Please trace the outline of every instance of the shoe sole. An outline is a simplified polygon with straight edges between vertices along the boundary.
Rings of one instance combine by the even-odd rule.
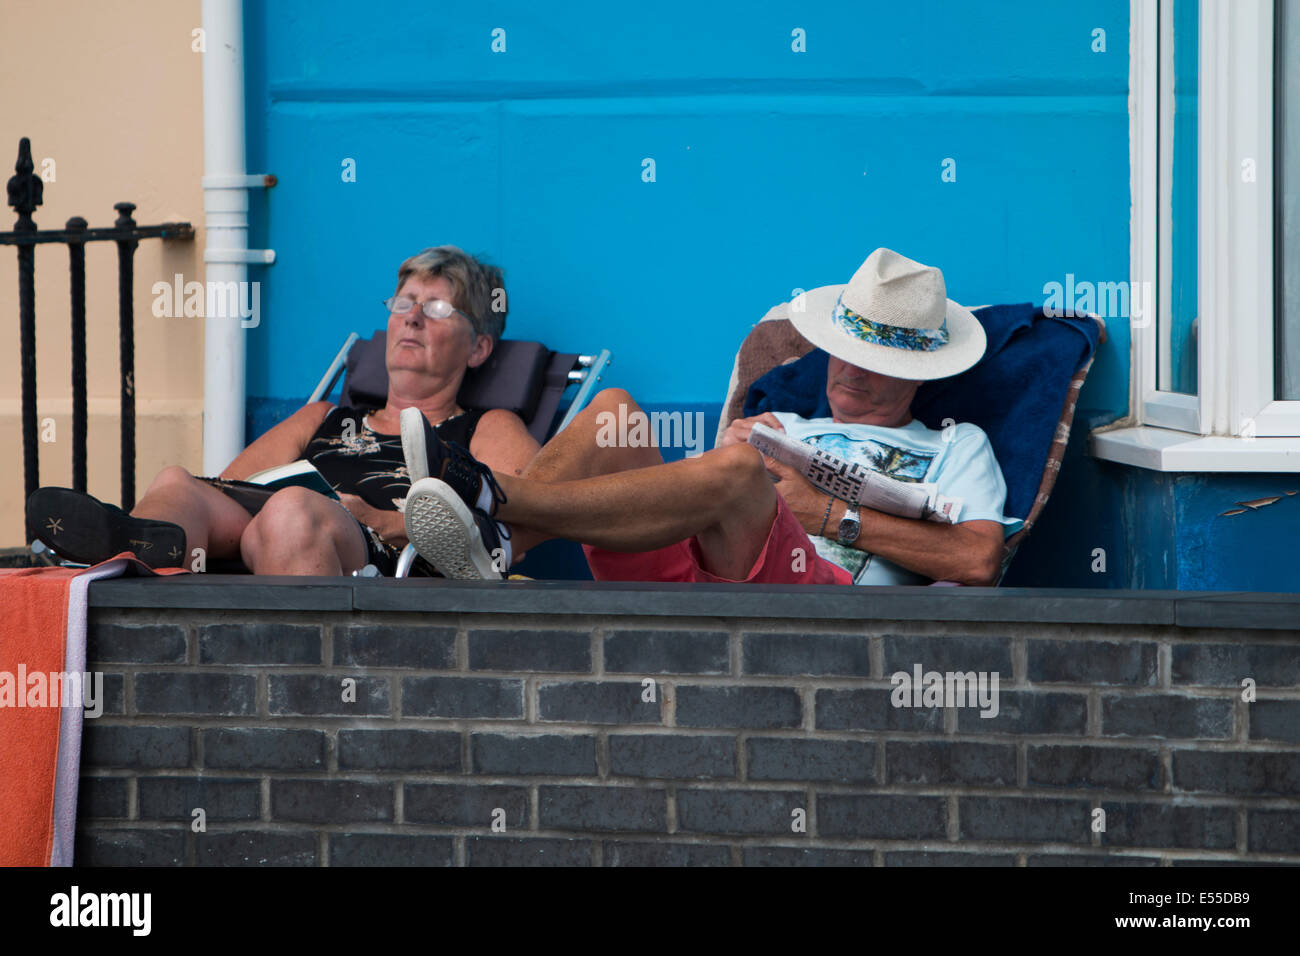
[[[60,556],[77,563],[96,564],[123,552],[131,552],[151,567],[180,567],[186,554],[185,534],[180,526],[166,522],[136,518],[115,511],[89,495],[64,488],[46,487],[35,491],[27,503],[27,524],[29,538],[39,540]]]
[[[502,576],[494,567],[472,512],[449,485],[436,478],[424,478],[413,485],[406,500],[404,521],[407,537],[418,553],[446,578],[462,580],[501,580]]]
[[[400,417],[400,432],[404,456],[411,485],[429,476],[427,446],[426,447],[423,413],[415,408],[404,409]]]

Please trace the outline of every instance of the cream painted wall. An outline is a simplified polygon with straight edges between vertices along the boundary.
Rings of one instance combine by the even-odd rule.
[[[113,224],[115,201],[134,201],[136,222],[190,221],[197,228],[194,242],[144,240],[135,254],[136,492],[138,497],[161,466],[175,463],[196,471],[201,465],[203,373],[203,319],[154,317],[151,285],[181,272],[187,281],[203,279],[203,200],[200,182],[203,166],[201,53],[191,51],[192,31],[200,25],[200,0],[3,0],[5,28],[0,34],[0,182],[12,175],[19,137],[30,137],[38,174],[46,158],[54,160],[54,180],[44,184],[44,203],[33,216],[40,228],[61,228],[71,216],[80,215],[94,228]],[[87,245],[88,491],[119,505],[118,326],[116,246],[101,242]],[[40,484],[71,485],[71,401],[68,260],[66,246],[51,244],[36,247],[38,419],[53,418],[55,442],[40,445]],[[24,545],[17,274],[15,247],[0,246],[0,548]],[[13,210],[0,208],[0,229],[12,229]]]

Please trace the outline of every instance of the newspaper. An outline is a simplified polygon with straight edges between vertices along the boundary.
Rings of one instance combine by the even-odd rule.
[[[814,485],[828,494],[855,505],[902,517],[922,519],[951,524],[958,521],[963,499],[941,495],[934,483],[900,481],[840,458],[814,446],[789,437],[783,432],[755,423],[747,441],[765,455],[795,468]]]

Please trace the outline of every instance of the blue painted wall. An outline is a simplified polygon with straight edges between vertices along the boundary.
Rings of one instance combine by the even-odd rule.
[[[650,404],[723,400],[735,348],[753,323],[794,289],[845,281],[873,248],[883,244],[944,269],[951,297],[970,304],[1036,300],[1048,280],[1127,276],[1127,2],[1096,0],[1057,7],[1026,0],[988,4],[838,0],[809,11],[773,1],[706,5],[678,0],[616,9],[602,3],[385,4],[379,16],[340,0],[249,0],[249,163],[279,176],[256,223],[280,259],[264,272],[263,323],[249,341],[248,394],[288,399],[307,393],[348,330],[378,326],[401,259],[422,247],[450,241],[502,263],[512,299],[507,333],[568,349],[612,348],[616,362],[609,379]],[[1120,332],[1090,387],[1107,407],[1124,402],[1126,335]],[[1107,52],[1091,52],[1093,29],[1106,29]],[[492,29],[505,29],[506,53],[492,53]],[[356,160],[357,182],[342,182],[343,159]],[[941,182],[941,163],[956,160],[956,182]],[[792,52],[795,28],[805,30],[807,53]],[[645,158],[655,160],[656,182],[642,181]]]
[[[736,347],[754,322],[797,289],[845,281],[872,249],[883,244],[944,269],[950,296],[969,305],[1042,300],[1045,283],[1128,278],[1128,2],[1115,0],[894,3],[834,0],[809,10],[770,1],[705,5],[672,0],[641,6],[484,2],[460,6],[395,1],[373,9],[340,0],[246,0],[249,169],[275,173],[280,184],[254,203],[254,240],[277,250],[277,264],[253,273],[263,281],[263,323],[249,334],[250,433],[255,435],[307,395],[348,331],[378,328],[401,259],[426,246],[452,242],[504,266],[511,305],[507,334],[578,352],[609,347],[616,358],[603,383],[627,388],[651,409],[715,408],[723,399]],[[1215,559],[1218,538],[1257,553],[1262,512],[1219,521],[1207,517],[1223,500],[1283,481],[1159,477],[1085,458],[1080,427],[1053,499],[1006,583],[1099,586],[1250,587],[1228,562]],[[1080,423],[1102,424],[1127,413],[1129,337],[1125,317],[1114,317],[1080,402]],[[1091,571],[1096,546],[1109,556],[1105,574]],[[345,158],[356,161],[356,182],[341,177]],[[496,28],[505,30],[505,53],[491,50]],[[792,50],[795,29],[805,31],[806,53]],[[956,182],[941,180],[947,159],[955,160]],[[655,182],[642,179],[645,159],[655,163]],[[1105,31],[1105,52],[1093,52],[1098,29]]]
[[[1112,419],[1112,413],[1079,408],[1058,482],[1037,526],[1023,544],[1002,584],[1009,586],[1090,587],[1278,592],[1300,592],[1300,474],[1207,474],[1161,473],[1094,459],[1086,454],[1088,432]],[[1100,549],[1105,560],[1098,563],[1096,550]]]

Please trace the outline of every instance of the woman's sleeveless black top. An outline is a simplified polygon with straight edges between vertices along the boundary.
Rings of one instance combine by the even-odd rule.
[[[330,411],[309,442],[303,454],[338,492],[358,495],[375,508],[383,510],[398,510],[409,490],[410,482],[400,436],[377,433],[367,426],[366,410],[338,407]],[[467,449],[484,410],[472,409],[441,422],[435,430],[443,440],[457,443]]]

